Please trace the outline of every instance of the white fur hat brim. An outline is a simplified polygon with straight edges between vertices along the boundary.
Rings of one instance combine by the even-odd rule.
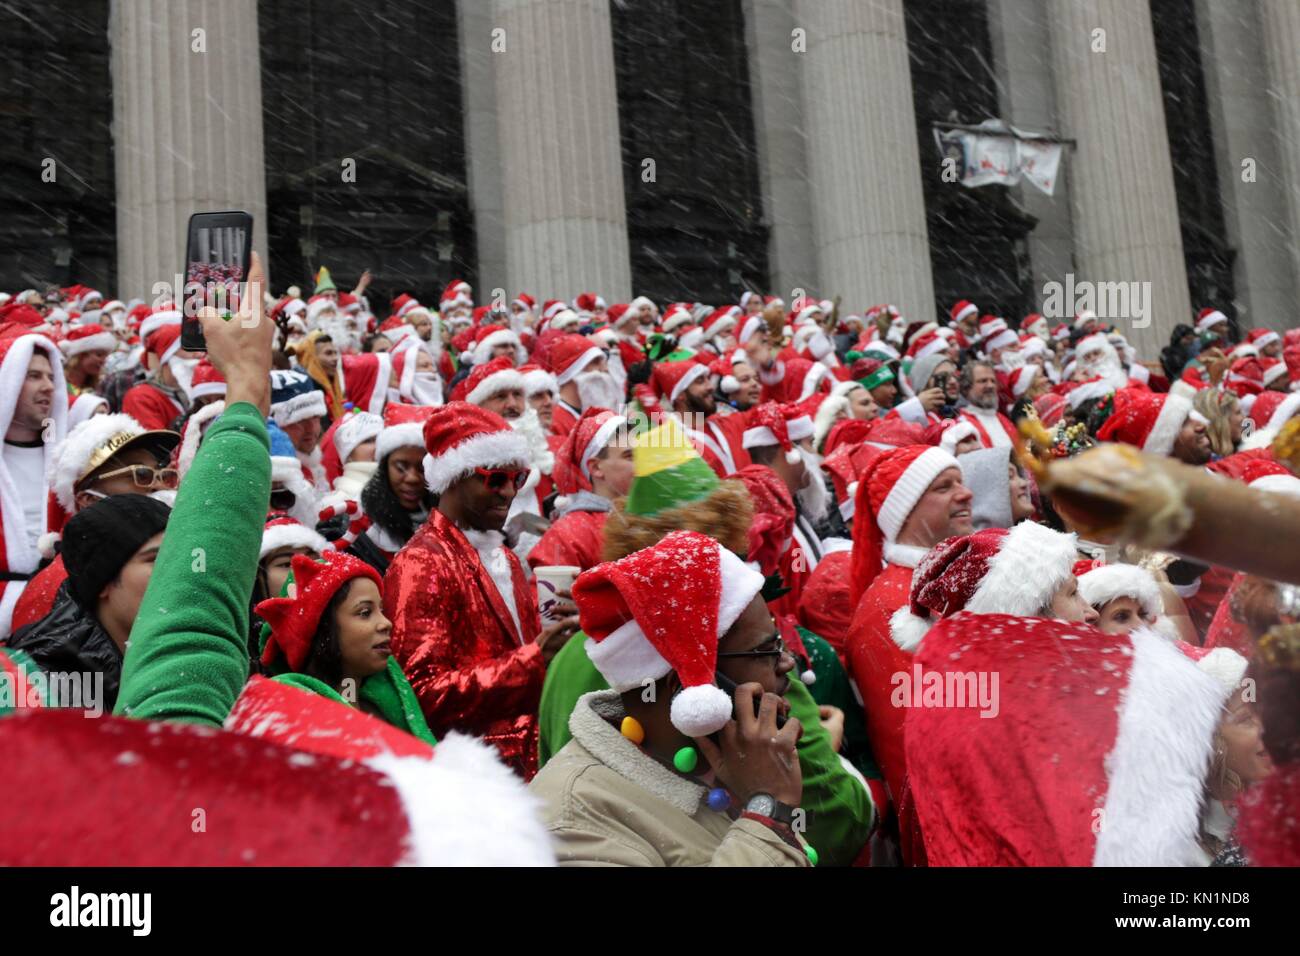
[[[423,435],[423,422],[407,422],[401,424],[385,427],[379,432],[375,447],[375,462],[381,462],[390,454],[399,448],[408,447],[415,447],[423,450],[425,446]]]
[[[95,452],[110,442],[114,444],[113,455],[131,446],[144,437],[152,438],[169,449],[179,441],[179,436],[169,431],[146,431],[136,419],[124,413],[93,416],[75,427],[51,454],[47,477],[58,502],[68,515],[75,513],[75,485],[88,474],[88,466]]]
[[[1088,604],[1098,610],[1110,602],[1121,597],[1128,597],[1137,601],[1141,608],[1143,616],[1153,620],[1161,614],[1163,605],[1158,584],[1149,571],[1136,565],[1119,563],[1095,568],[1078,577],[1079,594]]]
[[[267,528],[263,533],[259,553],[259,561],[265,559],[268,554],[283,548],[308,548],[320,555],[331,550],[328,541],[316,531],[301,524],[293,524],[285,523]]]
[[[525,377],[515,369],[506,369],[486,377],[471,391],[467,394],[465,399],[468,403],[477,405],[501,392],[509,390],[518,390],[526,394],[527,390]]]
[[[514,347],[517,364],[523,364],[527,359],[527,354],[517,334],[509,329],[501,329],[490,334],[476,344],[472,351],[470,360],[472,364],[477,365],[482,364],[489,360],[492,352],[497,346],[508,344]]]
[[[113,333],[107,331],[76,339],[66,339],[60,342],[59,346],[64,355],[70,358],[83,353],[96,350],[109,351],[114,350],[117,344],[117,338]]]
[[[530,462],[527,440],[513,429],[475,435],[438,456],[426,455],[424,461],[426,483],[432,494],[441,495],[454,483],[477,468],[529,467]]]
[[[1073,565],[1077,558],[1076,536],[1055,531],[1032,521],[1025,521],[1011,529],[994,557],[989,560],[988,569],[982,581],[966,604],[966,610],[981,614],[999,613],[1020,616],[1036,616],[1047,607],[1056,591],[1073,577]]]

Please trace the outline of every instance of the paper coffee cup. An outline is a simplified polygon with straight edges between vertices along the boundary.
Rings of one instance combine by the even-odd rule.
[[[539,612],[543,627],[562,619],[565,615],[556,613],[555,609],[560,600],[557,593],[562,590],[570,590],[576,577],[580,574],[582,569],[576,566],[551,566],[535,568],[533,572],[536,580]]]

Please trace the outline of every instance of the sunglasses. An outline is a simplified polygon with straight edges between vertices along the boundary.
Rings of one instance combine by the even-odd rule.
[[[484,484],[490,490],[503,490],[509,483],[517,491],[521,489],[528,479],[528,469],[511,470],[507,469],[486,469],[477,467],[473,470],[483,478]]]
[[[156,485],[166,489],[175,489],[179,482],[179,471],[173,468],[156,468],[145,465],[130,465],[101,474],[97,480],[106,479],[125,474],[130,474],[136,486],[142,488],[151,488]]]

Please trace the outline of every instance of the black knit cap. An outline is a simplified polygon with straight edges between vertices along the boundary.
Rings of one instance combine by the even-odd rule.
[[[65,525],[61,545],[61,552],[68,576],[70,594],[83,609],[91,613],[96,609],[98,596],[105,586],[115,579],[132,556],[152,537],[165,529],[171,508],[156,499],[141,494],[122,494],[102,499],[75,514]]]

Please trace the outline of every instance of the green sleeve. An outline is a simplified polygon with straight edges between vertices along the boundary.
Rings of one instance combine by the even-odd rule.
[[[238,402],[211,424],[179,491],[150,580],[130,636],[115,713],[143,719],[167,720],[222,725],[248,677],[248,616],[270,488],[269,438],[263,418],[253,405]]]
[[[539,769],[571,739],[569,719],[579,698],[588,692],[609,689],[609,686],[589,659],[585,649],[586,635],[579,630],[554,657],[547,668],[539,708]]]
[[[793,678],[785,696],[790,705],[790,716],[801,721],[804,731],[797,746],[801,766],[803,790],[800,806],[809,814],[804,840],[818,852],[820,866],[844,866],[852,863],[868,840],[873,825],[874,809],[870,793],[843,765],[838,754],[832,750],[829,735],[820,722],[817,703],[806,686]]]
[[[838,707],[845,715],[843,755],[868,779],[882,779],[883,776],[874,760],[867,735],[863,710],[855,695],[846,672],[836,653],[826,641],[812,631],[799,627],[799,632],[810,657],[816,680],[809,690],[817,704]]]

